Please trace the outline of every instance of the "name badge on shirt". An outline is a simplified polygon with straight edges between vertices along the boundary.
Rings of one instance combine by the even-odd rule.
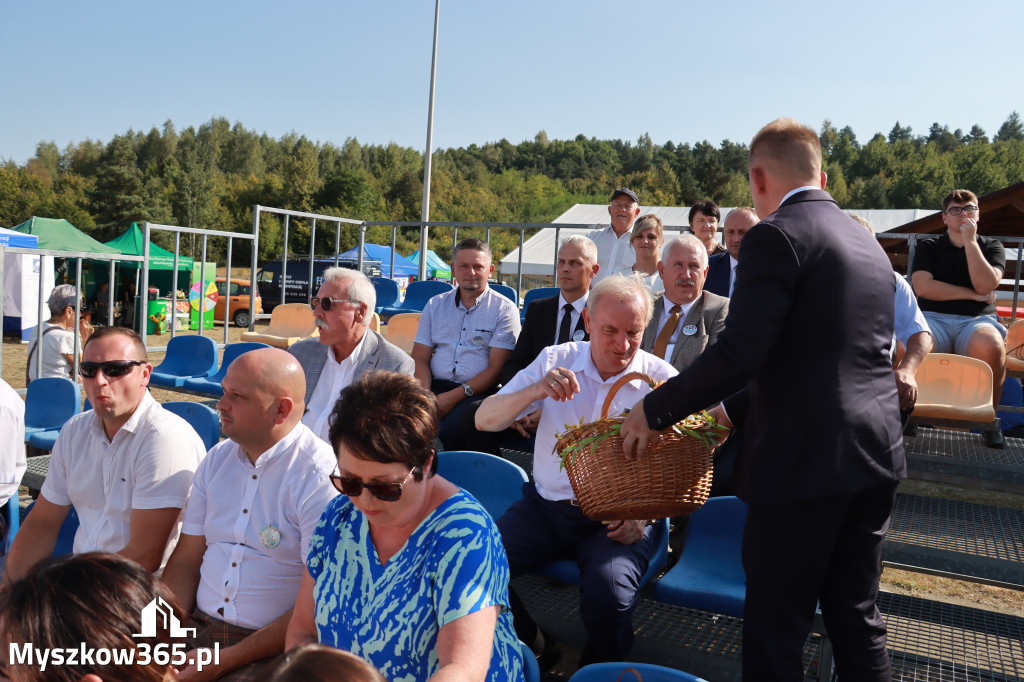
[[[682,332],[684,335],[689,336],[695,335],[697,332],[697,326],[692,324],[683,327]]]
[[[578,329],[573,332],[572,339],[575,342],[579,342],[583,340],[585,335],[584,330]]]
[[[280,530],[271,524],[269,524],[260,531],[259,536],[262,544],[268,548],[274,548],[280,543],[281,537]]]
[[[483,335],[475,335],[472,340],[476,346],[482,346],[486,345]]]

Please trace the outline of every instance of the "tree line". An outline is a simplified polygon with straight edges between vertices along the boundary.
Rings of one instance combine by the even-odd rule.
[[[416,221],[421,216],[423,153],[397,144],[371,145],[350,137],[341,144],[314,142],[293,132],[275,140],[220,117],[179,132],[171,121],[145,132],[131,130],[106,142],[88,140],[59,149],[53,142],[39,142],[35,155],[24,164],[0,162],[0,225],[13,226],[33,216],[63,218],[102,242],[114,238],[134,220],[251,233],[253,204],[365,220]],[[516,145],[507,140],[435,151],[432,169],[430,220],[442,222],[548,222],[576,203],[605,203],[612,188],[626,186],[636,189],[644,205],[687,205],[707,197],[725,206],[750,204],[746,144],[729,141],[655,144],[646,133],[635,142],[579,136],[571,140],[550,140],[544,131]],[[897,122],[886,136],[879,132],[863,145],[849,126],[839,129],[826,119],[819,133],[831,192],[841,206],[849,209],[936,208],[951,187],[966,187],[981,195],[1024,180],[1024,123],[1014,111],[991,138],[978,124],[966,132],[935,123],[921,136]],[[260,261],[280,254],[284,224],[274,216],[261,217]],[[292,220],[289,226],[289,250],[309,253],[310,221]],[[494,230],[490,237],[497,258],[517,246],[518,234],[514,230]],[[443,259],[450,257],[451,230],[437,229],[431,231],[431,246]],[[334,252],[334,231],[320,223],[316,232],[316,253],[326,255]],[[418,228],[399,230],[398,251],[406,255],[419,247]],[[391,228],[370,227],[367,241],[390,244]],[[341,236],[342,251],[357,245],[357,230],[346,227]],[[210,260],[223,259],[225,242],[210,240]],[[234,261],[246,262],[249,256],[242,242],[235,245]],[[168,249],[174,239],[161,232],[155,240]],[[471,229],[459,229],[459,236],[484,236]]]

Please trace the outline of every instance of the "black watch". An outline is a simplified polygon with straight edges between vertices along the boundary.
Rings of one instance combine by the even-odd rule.
[[[466,397],[471,397],[474,395],[474,391],[472,387],[467,383],[462,384],[462,388]]]

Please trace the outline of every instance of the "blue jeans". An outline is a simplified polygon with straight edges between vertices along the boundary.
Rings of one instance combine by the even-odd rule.
[[[954,353],[958,355],[968,355],[967,348],[971,337],[978,329],[988,326],[995,327],[1005,341],[1007,330],[999,322],[995,314],[975,316],[958,315],[925,311],[923,313],[932,334],[934,346],[931,352],[944,353]]]

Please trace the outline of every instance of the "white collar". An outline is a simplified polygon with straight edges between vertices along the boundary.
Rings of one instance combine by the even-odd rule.
[[[780,206],[785,203],[787,199],[796,194],[805,191],[812,190],[816,190],[821,191],[821,187],[810,185],[812,186],[806,186],[798,187],[790,191],[784,196],[780,202]]]

